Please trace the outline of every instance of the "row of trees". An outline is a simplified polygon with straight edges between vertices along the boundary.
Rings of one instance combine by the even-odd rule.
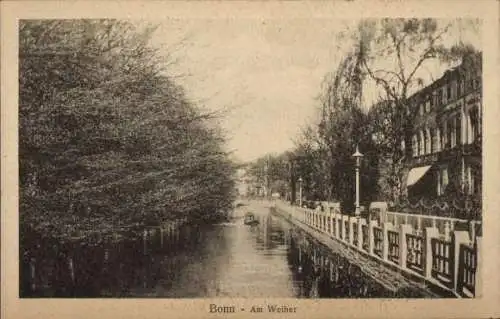
[[[404,197],[403,171],[406,159],[411,156],[413,120],[419,108],[411,107],[410,95],[424,85],[428,65],[438,62],[451,65],[476,52],[473,46],[461,41],[449,44],[450,37],[456,37],[464,29],[475,30],[480,25],[475,20],[438,21],[433,19],[369,19],[360,21],[355,28],[348,28],[339,35],[338,42],[349,43],[347,52],[335,70],[325,76],[318,105],[318,121],[306,127],[300,135],[293,150],[285,154],[289,162],[287,174],[279,176],[281,180],[289,181],[292,198],[295,193],[298,176],[303,179],[303,192],[308,199],[341,201],[348,211],[353,209],[354,184],[354,160],[352,156],[357,144],[364,155],[361,170],[361,185],[362,199],[366,202],[381,200],[396,203]],[[379,96],[371,107],[366,108],[366,92]],[[257,167],[262,166],[263,158],[249,166]]]
[[[149,26],[139,26],[126,21],[110,20],[22,20],[19,27],[19,93],[20,220],[22,229],[30,228],[57,236],[84,236],[92,232],[107,236],[122,227],[154,225],[182,216],[195,220],[211,220],[223,217],[223,212],[231,206],[234,195],[233,165],[224,149],[224,137],[213,118],[220,115],[204,111],[189,100],[180,86],[167,74],[169,61],[147,43],[156,28]]]

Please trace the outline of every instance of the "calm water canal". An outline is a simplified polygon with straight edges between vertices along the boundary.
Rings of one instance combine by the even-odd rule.
[[[185,227],[178,233],[162,240],[158,232],[144,244],[143,239],[132,239],[113,246],[81,249],[73,252],[74,274],[68,274],[66,260],[38,263],[36,288],[32,289],[26,279],[21,296],[32,297],[154,297],[177,298],[226,297],[286,297],[309,298],[389,297],[393,296],[375,281],[362,273],[360,269],[341,256],[332,254],[293,227],[280,217],[272,214],[268,208],[253,205],[240,207],[229,222],[209,226]],[[255,213],[260,223],[256,226],[244,225],[242,216],[249,210]]]

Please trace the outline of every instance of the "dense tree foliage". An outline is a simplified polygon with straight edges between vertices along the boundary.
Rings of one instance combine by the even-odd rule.
[[[28,21],[20,21],[19,74],[19,91],[20,215],[22,226],[49,229],[55,235],[84,235],[91,231],[107,234],[119,227],[157,225],[164,221],[183,216],[194,219],[210,219],[230,207],[234,193],[233,175],[234,167],[223,148],[224,138],[212,119],[214,114],[206,113],[189,101],[182,88],[166,75],[164,62],[161,55],[147,44],[154,29],[116,20],[61,20]]]
[[[289,159],[288,158],[289,154],[284,153],[279,155],[270,155],[261,157],[251,163],[247,163],[244,167],[247,177],[250,177],[254,185],[251,188],[251,196],[257,195],[258,190],[257,187],[261,187],[261,192],[264,190],[268,190],[268,196],[274,193],[278,193],[284,197],[288,193],[290,177]]]

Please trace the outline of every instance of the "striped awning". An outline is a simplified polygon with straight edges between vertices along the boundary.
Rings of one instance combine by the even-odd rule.
[[[428,166],[416,167],[411,169],[408,175],[407,182],[407,187],[411,186],[417,183],[428,171],[431,167],[430,165]]]

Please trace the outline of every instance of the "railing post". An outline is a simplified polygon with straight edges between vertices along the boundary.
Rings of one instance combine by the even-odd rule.
[[[325,212],[320,213],[322,214],[323,228],[323,232],[326,233],[327,233],[327,216]]]
[[[337,223],[338,223],[338,231],[339,229],[338,236],[339,240],[342,240],[344,238],[343,221],[343,216],[339,211]]]
[[[412,226],[408,224],[401,224],[399,228],[399,264],[401,268],[406,269],[407,267],[407,252],[408,252],[406,236],[407,234],[412,232]]]
[[[356,219],[356,217],[351,217],[353,216],[349,217],[348,216],[349,234],[349,240],[348,244],[351,245],[353,245],[354,241],[354,223]]]
[[[361,218],[358,218],[357,229],[357,246],[358,250],[362,251],[363,249],[363,230],[362,226],[367,223],[366,222],[365,219]]]
[[[382,259],[386,261],[388,260],[388,249],[389,245],[388,234],[388,230],[391,229],[392,224],[387,222],[384,222],[382,225],[382,233],[383,237],[382,246]]]
[[[452,245],[454,253],[453,260],[453,270],[454,292],[458,292],[459,287],[458,283],[459,279],[459,268],[461,260],[460,259],[460,246],[465,243],[466,245],[470,243],[468,231],[453,231],[452,235]]]
[[[482,258],[481,260],[482,254],[482,237],[477,237],[475,241],[476,264],[475,282],[475,286],[474,290],[475,292],[474,296],[477,298],[482,296]]]
[[[330,213],[326,213],[325,211],[325,231],[329,236],[331,232],[331,226],[330,228],[331,224],[330,222],[331,218]]]
[[[341,220],[340,225],[341,229],[342,241],[347,242],[346,240],[346,236],[348,235],[345,225],[345,221],[348,220],[348,216],[342,214],[341,216]]]
[[[439,237],[439,232],[437,228],[435,227],[426,227],[424,230],[424,273],[426,278],[432,278],[432,264],[433,260],[432,245],[432,239],[435,238]]]
[[[319,230],[321,230],[321,220],[320,216],[321,217],[319,212],[315,210],[316,220],[316,228]]]
[[[377,226],[377,221],[375,220],[370,220],[368,226],[368,251],[370,255],[374,255],[374,227]]]
[[[335,230],[335,237],[338,239],[340,239],[340,231],[339,222],[337,221],[341,220],[341,215],[337,214],[339,213],[337,211],[335,214],[335,226],[334,224]]]
[[[319,230],[321,230],[321,217],[319,212],[315,210],[316,220],[316,228]]]
[[[320,211],[317,211],[317,214],[318,218],[317,216],[318,222],[318,228],[321,232],[322,228],[322,215]]]
[[[335,213],[331,212],[330,215],[330,232],[331,237],[334,237],[335,233],[334,228],[336,224]]]
[[[325,230],[324,216],[323,212],[319,211],[318,213],[320,221],[320,230],[324,232]]]

